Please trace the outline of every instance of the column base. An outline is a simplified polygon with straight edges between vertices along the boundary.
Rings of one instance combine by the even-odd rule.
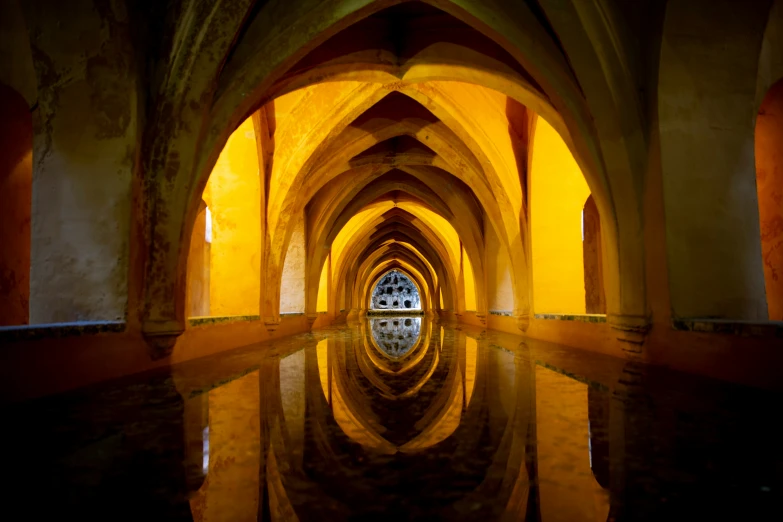
[[[170,356],[178,338],[184,331],[184,327],[179,321],[169,320],[150,320],[144,322],[142,326],[142,333],[145,339],[148,349],[149,356],[153,360],[159,360]]]
[[[517,314],[513,315],[516,322],[517,327],[521,332],[526,333],[530,325],[531,319],[531,314],[524,313],[522,314]]]
[[[269,332],[273,332],[279,327],[280,323],[280,317],[278,316],[276,317],[264,317],[264,323],[266,328]]]
[[[621,342],[621,347],[624,353],[631,359],[639,360],[644,358],[644,345],[647,335],[651,328],[651,322],[649,316],[618,315],[613,314],[607,315],[607,321],[614,332],[617,340]]]

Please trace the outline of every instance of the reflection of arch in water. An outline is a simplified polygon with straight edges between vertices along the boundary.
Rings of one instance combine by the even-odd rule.
[[[439,373],[447,364],[449,373],[445,387],[429,401],[434,408],[426,419],[419,434],[404,442],[389,442],[381,425],[381,431],[366,431],[377,427],[381,419],[368,410],[361,391],[354,388],[357,381],[342,373],[344,369],[356,375],[356,367],[350,364],[351,359],[360,359],[364,350],[374,351],[367,339],[363,350],[360,338],[322,340],[316,349],[308,349],[306,354],[307,408],[312,413],[306,446],[311,462],[315,459],[320,463],[306,476],[308,499],[293,498],[292,508],[301,519],[311,518],[312,497],[329,507],[331,516],[336,519],[355,501],[356,489],[336,484],[349,484],[357,469],[371,478],[362,486],[366,503],[381,502],[388,491],[382,480],[375,479],[388,461],[372,457],[378,453],[417,453],[436,444],[446,444],[441,453],[472,455],[470,459],[452,473],[443,475],[442,487],[460,492],[437,512],[450,519],[480,505],[480,519],[497,518],[498,511],[504,511],[509,519],[524,520],[532,508],[530,484],[537,481],[535,464],[530,462],[531,428],[531,401],[535,399],[529,359],[504,350],[479,350],[476,354],[466,353],[466,336],[458,332],[447,345],[447,350],[456,349],[452,357],[441,357]],[[281,471],[283,485],[300,484],[302,479],[296,466]],[[466,405],[464,387],[470,379],[474,381],[473,399]],[[277,437],[272,445],[280,463],[286,454],[274,446],[284,444],[284,437]],[[439,351],[439,328],[432,328],[432,351]],[[419,479],[414,474],[402,473],[399,479],[408,484]],[[474,373],[465,360],[472,356],[476,357]],[[503,484],[498,487],[498,477],[503,477]],[[355,462],[347,467],[346,461]]]
[[[419,288],[408,275],[397,269],[392,269],[381,277],[376,284],[371,295],[370,304],[370,310],[421,310],[421,301]]]
[[[363,377],[374,387],[376,392],[383,398],[391,400],[404,399],[412,396],[427,384],[441,362],[439,351],[435,349],[438,340],[432,340],[432,323],[427,323],[424,332],[420,334],[419,341],[406,354],[395,360],[380,354],[381,350],[376,344],[370,333],[362,329],[363,337],[363,349],[359,348],[355,353],[357,365]],[[399,377],[409,372],[413,373],[413,377],[409,376],[410,382],[405,390],[394,390],[387,381]]]
[[[393,359],[398,359],[404,356],[414,347],[421,337],[421,317],[388,317],[386,318],[380,318],[370,319],[370,328],[373,344],[380,349],[383,354]]]

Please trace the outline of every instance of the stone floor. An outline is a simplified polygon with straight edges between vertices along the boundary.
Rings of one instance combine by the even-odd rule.
[[[545,522],[627,520],[783,520],[783,452],[781,442],[781,396],[494,332],[448,327],[422,318],[420,325],[403,330],[382,329],[384,342],[392,334],[418,336],[389,352],[368,322],[324,330],[228,352],[154,372],[6,408],[4,436],[8,474],[4,491],[7,520],[185,520],[208,521],[283,520],[525,520]]]

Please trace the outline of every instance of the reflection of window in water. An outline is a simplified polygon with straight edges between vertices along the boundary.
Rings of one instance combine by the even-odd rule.
[[[389,317],[387,318],[378,318],[370,319],[371,330],[373,338],[380,349],[384,351],[387,355],[393,358],[397,358],[401,357],[411,350],[418,340],[421,329],[421,317]]]
[[[376,310],[421,310],[421,305],[419,291],[413,282],[403,273],[397,270],[392,270],[383,276],[378,282],[372,293],[371,305],[371,309]]]

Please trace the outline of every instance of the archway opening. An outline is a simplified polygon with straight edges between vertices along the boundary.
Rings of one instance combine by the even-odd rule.
[[[756,119],[755,136],[756,183],[758,195],[762,254],[769,320],[783,320],[783,145],[783,78],[772,86],[763,100]]]
[[[187,273],[187,313],[189,317],[211,316],[218,317],[259,315],[261,276],[261,185],[255,132],[252,119],[248,118],[234,131],[222,151],[206,184],[191,236]]]
[[[570,314],[605,313],[600,237],[600,219],[584,176],[564,141],[552,126],[542,118],[538,118],[533,139],[532,165],[529,180],[530,190],[533,290],[534,312],[540,314]]]

